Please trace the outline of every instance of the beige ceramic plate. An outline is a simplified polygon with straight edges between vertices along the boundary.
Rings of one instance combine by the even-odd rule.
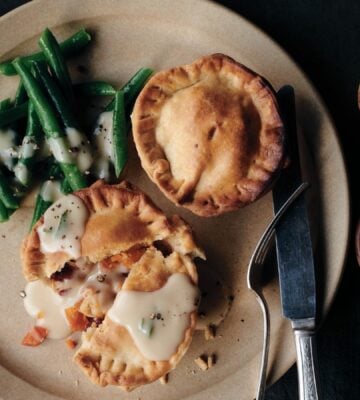
[[[61,37],[67,36],[83,25],[94,33],[94,44],[71,65],[84,64],[90,66],[90,78],[104,79],[121,86],[141,65],[159,69],[190,62],[202,55],[217,52],[226,53],[264,75],[277,88],[286,83],[293,85],[297,93],[298,116],[305,143],[308,170],[312,171],[314,199],[310,206],[317,216],[317,224],[320,228],[318,245],[320,285],[323,289],[323,311],[327,310],[335,293],[341,274],[347,245],[349,216],[348,188],[343,159],[331,120],[319,97],[302,73],[284,52],[267,37],[244,19],[214,4],[203,1],[184,0],[180,2],[153,0],[75,0],[40,0],[29,3],[0,19],[0,57],[4,59],[35,50],[37,36],[48,25]],[[232,287],[235,299],[231,312],[219,332],[218,338],[211,342],[204,342],[203,335],[197,333],[190,350],[177,369],[170,375],[170,384],[166,386],[155,383],[126,395],[113,388],[101,389],[90,384],[71,361],[71,353],[62,342],[48,341],[39,348],[24,348],[19,344],[24,333],[31,324],[25,313],[19,294],[25,283],[20,271],[19,248],[21,240],[27,231],[32,210],[30,206],[19,209],[9,222],[0,227],[1,280],[0,323],[0,397],[7,400],[70,399],[68,400],[121,399],[173,400],[178,399],[250,399],[254,397],[261,348],[262,326],[260,312],[255,299],[246,288],[245,277],[248,260],[258,238],[271,217],[271,195],[240,211],[217,218],[203,219],[172,206],[142,172],[135,151],[126,176],[150,194],[159,206],[169,213],[178,212],[191,223],[201,243],[205,248],[212,268],[216,269]],[[291,366],[295,359],[292,334],[288,324],[281,317],[277,282],[273,277],[265,288],[271,311],[271,349],[269,379],[273,381],[278,378]],[[200,372],[192,360],[201,353],[217,352],[218,364],[207,372]],[[0,77],[1,98],[13,95],[17,83],[17,78]]]

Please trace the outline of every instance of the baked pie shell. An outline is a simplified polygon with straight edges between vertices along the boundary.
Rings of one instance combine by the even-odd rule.
[[[172,202],[178,205],[186,207],[196,214],[207,217],[238,209],[256,200],[269,189],[282,165],[283,159],[283,128],[274,91],[266,80],[245,66],[222,54],[214,54],[199,59],[191,64],[177,67],[157,73],[149,80],[136,100],[132,116],[133,135],[142,166],[150,178]]]

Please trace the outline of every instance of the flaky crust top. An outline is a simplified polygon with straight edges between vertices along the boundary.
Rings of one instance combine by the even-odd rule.
[[[203,57],[193,63],[157,73],[148,82],[137,99],[132,116],[133,132],[136,146],[143,168],[169,199],[201,216],[211,216],[237,209],[255,200],[268,189],[282,164],[283,156],[283,127],[274,93],[271,87],[262,77],[222,53]]]

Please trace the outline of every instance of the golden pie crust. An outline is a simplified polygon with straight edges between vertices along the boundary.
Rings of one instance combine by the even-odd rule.
[[[207,217],[238,209],[256,200],[268,190],[282,165],[284,152],[283,147],[284,131],[273,89],[266,80],[246,67],[223,54],[214,54],[199,59],[193,63],[157,73],[148,81],[136,101],[132,117],[133,134],[137,150],[143,167],[148,175],[171,201],[187,208],[196,214]]]
[[[127,329],[113,322],[107,315],[102,324],[97,328],[89,328],[82,336],[82,344],[73,358],[93,383],[103,386],[109,385],[116,385],[127,391],[148,383],[155,381],[174,369],[189,347],[196,324],[196,311],[190,315],[190,323],[185,332],[183,340],[169,360],[163,361],[154,361],[146,359],[139,351]],[[196,269],[190,258],[174,252],[165,258],[155,247],[150,247],[138,262],[134,264],[123,285],[122,290],[146,291],[154,291],[161,288],[173,273],[182,273],[188,275],[193,283],[197,284],[197,276]]]
[[[198,278],[193,258],[198,257],[205,258],[203,251],[196,245],[190,228],[178,215],[168,218],[151,201],[146,195],[126,182],[116,185],[109,185],[99,181],[89,188],[73,193],[81,199],[88,209],[89,215],[81,242],[81,259],[94,263],[137,247],[146,249],[139,260],[130,266],[129,274],[122,283],[121,290],[155,291],[161,288],[173,273],[185,273],[196,286]],[[157,362],[146,359],[138,350],[127,329],[111,321],[107,316],[99,326],[93,325],[83,333],[81,345],[73,359],[93,382],[102,386],[110,384],[129,390],[158,379],[174,368],[189,347],[196,322],[196,311],[190,315],[189,325],[185,332],[183,340],[169,360]],[[40,251],[40,244],[37,228],[44,222],[42,217],[24,240],[21,252],[24,277],[30,281],[40,279],[50,284],[52,274],[62,269],[65,262],[70,261],[68,255],[62,252],[50,254],[45,254]],[[96,296],[92,295],[88,290],[79,310],[89,317],[103,317],[98,308]],[[166,253],[158,244],[166,247]]]

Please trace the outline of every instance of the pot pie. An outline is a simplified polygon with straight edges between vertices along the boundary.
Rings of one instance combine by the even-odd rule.
[[[266,80],[243,65],[222,54],[215,54],[198,59],[191,64],[177,67],[157,73],[151,77],[136,100],[132,116],[133,135],[141,163],[151,180],[155,182],[164,194],[176,204],[187,208],[197,215],[208,217],[217,215],[240,208],[256,200],[269,189],[282,165],[284,132],[274,91]]]
[[[165,375],[177,365],[190,345],[196,323],[199,298],[197,270],[193,261],[195,257],[205,258],[203,251],[196,245],[190,227],[178,216],[166,217],[142,192],[125,182],[118,185],[109,185],[99,181],[90,187],[61,198],[52,205],[24,240],[21,252],[24,276],[29,282],[26,289],[25,307],[29,314],[36,318],[36,329],[38,334],[44,331],[52,338],[64,338],[75,331],[83,331],[80,345],[74,357],[76,363],[93,382],[102,386],[110,384],[129,390],[158,379]]]

